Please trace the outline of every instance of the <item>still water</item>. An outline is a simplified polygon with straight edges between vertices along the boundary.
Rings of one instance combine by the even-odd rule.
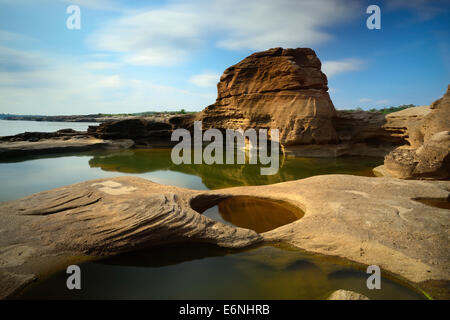
[[[77,122],[60,122],[38,121],[7,120],[0,120],[0,136],[5,136],[14,135],[25,132],[53,132],[61,129],[65,129],[69,128],[78,131],[86,131],[89,125],[99,125],[99,123]]]
[[[367,275],[363,268],[342,260],[310,254],[294,248],[285,246],[266,245],[246,250],[230,250],[203,244],[166,246],[97,261],[81,263],[83,291],[70,291],[66,289],[67,274],[63,270],[41,279],[23,291],[17,298],[34,299],[89,299],[93,298],[114,299],[323,299],[335,289],[347,289],[362,293],[373,299],[421,299],[425,297],[393,278],[382,278],[382,290],[368,290],[366,286]],[[303,178],[321,174],[340,173],[372,176],[371,169],[381,163],[383,159],[360,157],[330,159],[310,158],[283,158],[278,174],[271,176],[261,176],[258,165],[175,165],[171,162],[169,149],[148,149],[142,150],[101,151],[16,158],[0,162],[0,175],[3,182],[0,186],[0,201],[11,200],[37,192],[86,180],[124,175],[134,175],[160,183],[196,189],[214,189],[246,185],[262,185]],[[275,204],[270,206],[251,199],[237,197],[223,202],[205,211],[204,214],[223,222],[263,232],[300,218],[303,214]],[[282,218],[273,219],[274,213],[285,210]],[[264,220],[255,216],[255,210],[264,212]]]
[[[221,201],[216,205],[202,212],[206,216],[222,223],[253,230],[259,233],[266,232],[295,221],[303,217],[304,213],[301,209],[283,201],[277,201],[258,198],[245,196],[236,196]]]
[[[344,261],[307,253],[289,246],[263,246],[243,251],[236,251],[203,244],[168,246],[128,254],[95,262],[81,263],[82,277],[81,290],[66,290],[67,273],[61,271],[44,280],[41,284],[37,283],[17,298],[26,299],[159,299],[326,299],[331,292],[338,289],[345,289],[361,293],[372,299],[424,299],[424,296],[397,282],[387,278],[381,278],[382,290],[368,290],[366,285],[367,275],[362,268]]]
[[[0,201],[11,200],[42,191],[92,179],[114,177],[122,175],[134,175],[160,183],[200,190],[215,189],[237,186],[254,185],[264,185],[310,177],[315,175],[336,173],[373,176],[371,169],[376,166],[382,164],[383,158],[358,157],[340,158],[287,158],[281,159],[280,169],[277,174],[269,176],[260,175],[259,165],[183,165],[176,165],[171,162],[170,149],[150,149],[138,150],[103,151],[63,154],[56,155],[14,158],[0,162],[0,177],[4,183],[0,184]]]

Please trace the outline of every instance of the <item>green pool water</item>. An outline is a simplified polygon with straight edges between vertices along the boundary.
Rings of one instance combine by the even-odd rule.
[[[383,277],[380,290],[369,290],[365,284],[368,276],[363,268],[344,261],[318,255],[312,255],[291,247],[283,246],[263,246],[242,251],[234,251],[203,244],[192,244],[188,245],[166,246],[119,256],[101,261],[80,264],[81,272],[81,290],[67,290],[66,285],[67,274],[63,270],[32,286],[16,298],[27,299],[184,299],[325,299],[333,290],[344,289],[361,293],[372,299],[424,299],[425,297],[397,281]]]
[[[237,186],[270,184],[310,177],[315,175],[336,173],[373,176],[371,169],[383,163],[383,158],[359,157],[337,158],[280,158],[280,168],[277,174],[268,176],[260,175],[260,166],[248,164],[242,165],[176,165],[171,162],[171,149],[138,149],[136,150],[103,151],[63,154],[48,156],[26,157],[16,158],[0,161],[0,176],[3,182],[0,186],[0,201],[4,201],[18,198],[38,192],[74,183],[92,179],[114,177],[122,175],[133,175],[148,179],[158,183],[173,185],[200,190],[215,189]]]
[[[41,279],[26,289],[16,298],[31,299],[89,299],[93,298],[110,299],[323,299],[335,289],[347,289],[362,293],[373,299],[421,299],[425,297],[404,284],[390,277],[383,277],[381,290],[368,290],[366,286],[367,275],[363,267],[351,264],[347,261],[306,253],[293,247],[269,245],[236,251],[203,244],[192,244],[160,247],[107,259],[79,264],[82,271],[82,291],[71,291],[66,288],[67,273],[63,270]],[[142,150],[101,151],[17,158],[0,162],[0,174],[3,182],[0,186],[0,201],[11,200],[37,192],[91,179],[113,177],[123,175],[134,175],[160,183],[205,190],[247,185],[263,185],[304,178],[316,175],[337,173],[372,176],[371,169],[383,162],[381,158],[355,157],[331,159],[311,158],[281,158],[279,172],[271,176],[261,176],[259,165],[174,165],[170,158],[170,149],[148,149]],[[206,210],[204,214],[223,222],[250,228],[261,232],[276,227],[269,224],[285,224],[302,216],[293,217],[288,214],[281,221],[270,216],[273,207],[267,207],[266,215],[263,222],[248,215],[246,220],[233,212],[237,210],[252,211],[265,205],[246,199],[244,203],[229,201]]]

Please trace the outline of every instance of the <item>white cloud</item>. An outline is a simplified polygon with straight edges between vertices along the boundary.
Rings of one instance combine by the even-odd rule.
[[[119,64],[117,63],[109,62],[95,61],[91,61],[93,62],[89,62],[83,63],[83,67],[87,69],[93,70],[97,70],[114,69],[119,67]]]
[[[390,100],[386,99],[375,100],[370,98],[363,98],[359,99],[360,104],[361,103],[364,103],[369,106],[375,106],[379,107],[383,106],[387,106],[392,103],[391,102]]]
[[[69,4],[67,5],[74,4],[80,6],[80,8],[87,8],[97,10],[108,10],[115,11],[124,10],[123,6],[120,5],[119,2],[112,0],[59,0],[66,3]]]
[[[278,1],[268,0],[249,1],[235,0],[224,1],[220,0],[194,0],[189,2],[171,1],[167,5],[157,8],[126,15],[113,21],[95,32],[88,41],[92,47],[99,50],[124,53],[126,62],[141,65],[172,65],[180,62],[192,55],[203,46],[219,47],[231,50],[263,50],[273,47],[306,47],[313,46],[328,40],[332,37],[324,28],[359,17],[355,11],[360,6],[354,1],[344,2],[337,0],[282,0]]]
[[[382,106],[386,106],[391,103],[391,101],[387,99],[381,99],[383,100],[378,100],[374,103],[377,105]]]
[[[349,72],[361,70],[364,66],[364,61],[360,59],[352,58],[340,60],[330,61],[324,61],[322,64],[322,70],[328,77],[332,77],[345,72]]]
[[[180,50],[176,48],[171,48],[157,47],[159,48],[147,49],[137,52],[137,54],[130,54],[125,56],[124,62],[134,65],[141,66],[149,65],[158,66],[170,66],[178,63],[184,60],[186,56],[186,52],[184,50]]]
[[[113,76],[109,76],[105,77],[98,82],[98,84],[101,86],[99,87],[114,88],[118,88],[120,87],[122,83],[121,79],[119,75],[111,75]]]
[[[159,85],[149,80],[131,78],[119,73],[120,69],[113,74],[104,71],[100,74],[98,70],[92,69],[84,65],[76,58],[61,57],[47,52],[39,52],[24,51],[0,47],[0,113],[39,114],[84,114],[102,112],[112,113],[131,112],[140,112],[146,110],[178,110],[182,108],[190,110],[201,110],[207,105],[214,101],[215,95],[183,90],[170,86]]]
[[[220,76],[219,74],[215,73],[202,73],[204,74],[200,74],[192,76],[188,81],[193,84],[200,87],[214,87],[219,82]]]
[[[36,53],[28,51],[24,51],[13,49],[6,47],[0,47],[0,72],[24,72],[31,71],[37,68],[45,68],[51,66],[51,61],[46,57]],[[0,78],[0,81],[5,80],[5,79]]]
[[[72,4],[80,6],[81,9],[86,8],[97,10],[118,11],[122,11],[126,9],[122,6],[121,6],[119,2],[114,0],[57,0],[60,2],[64,3],[68,6]],[[54,4],[56,0],[0,0],[0,4],[26,5],[31,4]]]
[[[11,42],[25,41],[32,42],[30,41],[35,41],[33,38],[20,34],[17,33],[4,30],[0,30],[0,43]]]
[[[330,87],[328,90],[329,93],[332,94],[330,93],[335,93],[339,92],[339,89]]]

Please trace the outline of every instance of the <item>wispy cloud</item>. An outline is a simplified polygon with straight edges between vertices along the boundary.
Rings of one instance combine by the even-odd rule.
[[[332,38],[331,34],[325,31],[326,27],[347,21],[358,16],[355,12],[360,6],[354,1],[344,2],[336,0],[282,0],[278,1],[268,0],[249,1],[235,0],[224,1],[214,0],[194,0],[189,2],[173,1],[159,8],[126,15],[111,22],[94,33],[88,42],[94,49],[123,53],[126,63],[141,65],[172,65],[187,59],[203,46],[221,47],[230,50],[264,50],[275,46],[290,47],[300,47],[313,46],[324,42]]]
[[[386,106],[391,103],[391,101],[387,99],[383,99],[381,100],[377,100],[375,103],[376,105],[381,106]]]
[[[349,58],[347,59],[331,61],[324,61],[322,64],[322,70],[328,77],[332,77],[337,75],[341,73],[357,71],[361,70],[364,67],[365,63],[363,60],[355,58]]]
[[[96,10],[117,11],[124,10],[125,8],[124,6],[120,4],[120,1],[110,0],[58,0],[69,4],[74,4],[78,5],[82,8],[88,8]]]
[[[189,82],[197,86],[202,87],[214,87],[217,83],[219,81],[220,75],[216,73],[204,73],[196,75],[195,75],[190,78],[189,77]]]
[[[428,20],[433,18],[437,15],[448,11],[448,7],[446,8],[442,5],[448,0],[391,0],[387,2],[387,6],[388,10],[408,10],[415,14],[419,19],[424,20]]]
[[[15,113],[66,114],[85,114],[94,112],[137,112],[145,110],[179,110],[183,108],[193,110],[200,110],[214,100],[213,95],[183,90],[170,86],[159,85],[148,79],[139,79],[117,73],[112,73],[107,69],[90,68],[88,64],[83,64],[76,58],[63,57],[47,52],[34,52],[0,47],[0,112]]]
[[[331,93],[335,93],[339,92],[339,89],[331,87],[328,89],[329,94],[330,93],[331,95]]]
[[[119,67],[121,65],[118,63],[111,62],[95,61],[90,61],[92,62],[87,62],[83,63],[82,67],[92,70],[102,70],[115,69]]]
[[[36,40],[32,38],[21,34],[4,30],[0,30],[0,43],[11,42],[26,41],[31,42]]]
[[[369,98],[362,98],[358,100],[361,103],[363,103],[369,106],[374,106],[378,107],[387,106],[392,103],[391,102],[391,101],[387,99],[382,99],[376,100]]]
[[[95,10],[116,11],[121,11],[126,10],[125,6],[121,5],[120,1],[112,0],[52,0],[0,0],[0,4],[12,4],[16,5],[39,4],[54,4],[55,2],[64,3],[68,5],[68,6],[72,4],[78,5],[82,8],[87,8]]]

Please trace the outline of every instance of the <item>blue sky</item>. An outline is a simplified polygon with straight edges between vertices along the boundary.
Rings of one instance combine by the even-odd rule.
[[[450,1],[416,0],[365,1],[323,0],[263,0],[253,1],[231,0],[154,1],[86,0],[0,0],[0,113],[31,114],[63,114],[112,113],[171,110],[185,110],[199,111],[216,100],[216,84],[223,70],[241,60],[253,52],[275,47],[309,47],[314,49],[323,63],[322,68],[328,77],[331,97],[336,109],[361,107],[365,109],[404,104],[426,105],[441,97],[450,82]],[[366,26],[366,7],[376,3],[381,9],[381,30],[369,30]],[[67,7],[72,4],[79,5],[81,12],[81,30],[70,30],[66,27]]]

